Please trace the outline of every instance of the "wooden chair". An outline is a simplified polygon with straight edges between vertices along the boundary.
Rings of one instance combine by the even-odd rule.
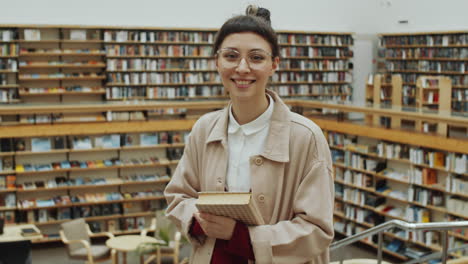
[[[84,260],[86,264],[93,264],[99,262],[108,260],[115,257],[115,251],[111,255],[111,250],[107,246],[103,245],[91,245],[90,237],[97,236],[92,233],[88,225],[83,218],[81,218],[61,224],[60,236],[63,243],[67,245],[68,250],[66,251],[71,259]],[[106,232],[102,233],[110,238],[115,236],[110,233]]]
[[[166,218],[163,211],[161,211],[156,213],[156,218],[153,218],[150,227],[147,229],[142,230],[141,235],[147,235],[147,232],[150,231],[155,230],[155,238],[162,239],[158,235],[162,230],[168,234],[170,238],[169,245],[165,246],[156,246],[156,250],[150,254],[153,254],[143,263],[148,264],[155,260],[157,264],[161,264],[161,257],[171,257],[174,264],[179,264],[179,253],[180,247],[181,233],[177,231],[176,227],[172,223],[169,219]],[[185,259],[180,263],[187,263]]]

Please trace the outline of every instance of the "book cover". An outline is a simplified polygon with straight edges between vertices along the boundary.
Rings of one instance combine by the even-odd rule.
[[[25,29],[24,32],[24,39],[30,41],[36,41],[41,40],[41,33],[39,29]]]
[[[32,152],[46,152],[51,150],[51,142],[49,138],[32,138],[31,141],[31,148]]]
[[[70,40],[86,40],[87,38],[86,34],[86,30],[82,29],[74,29],[70,30]]]
[[[22,228],[21,231],[21,235],[24,237],[36,236],[40,235],[40,232],[37,230],[33,228]]]
[[[247,192],[198,192],[199,196],[196,205],[199,211],[216,215],[229,217],[243,222],[248,225],[264,225],[265,223],[258,208],[252,198],[252,194]]]

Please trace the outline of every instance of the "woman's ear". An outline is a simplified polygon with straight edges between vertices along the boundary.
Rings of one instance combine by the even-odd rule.
[[[271,74],[269,75],[273,75],[279,67],[280,58],[278,56],[274,58],[272,62],[272,67]]]

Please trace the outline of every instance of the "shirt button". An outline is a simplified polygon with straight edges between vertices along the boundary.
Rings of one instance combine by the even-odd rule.
[[[262,165],[263,163],[263,159],[261,157],[257,157],[256,159],[255,157],[254,163],[258,166]]]
[[[265,200],[265,196],[263,194],[259,194],[261,195],[258,195],[258,201],[260,202],[264,202]]]

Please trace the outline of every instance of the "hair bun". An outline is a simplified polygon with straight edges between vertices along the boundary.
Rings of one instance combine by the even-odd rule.
[[[246,9],[246,15],[249,15],[263,18],[268,24],[271,24],[270,16],[270,12],[268,9],[256,6],[257,5],[249,5]]]

